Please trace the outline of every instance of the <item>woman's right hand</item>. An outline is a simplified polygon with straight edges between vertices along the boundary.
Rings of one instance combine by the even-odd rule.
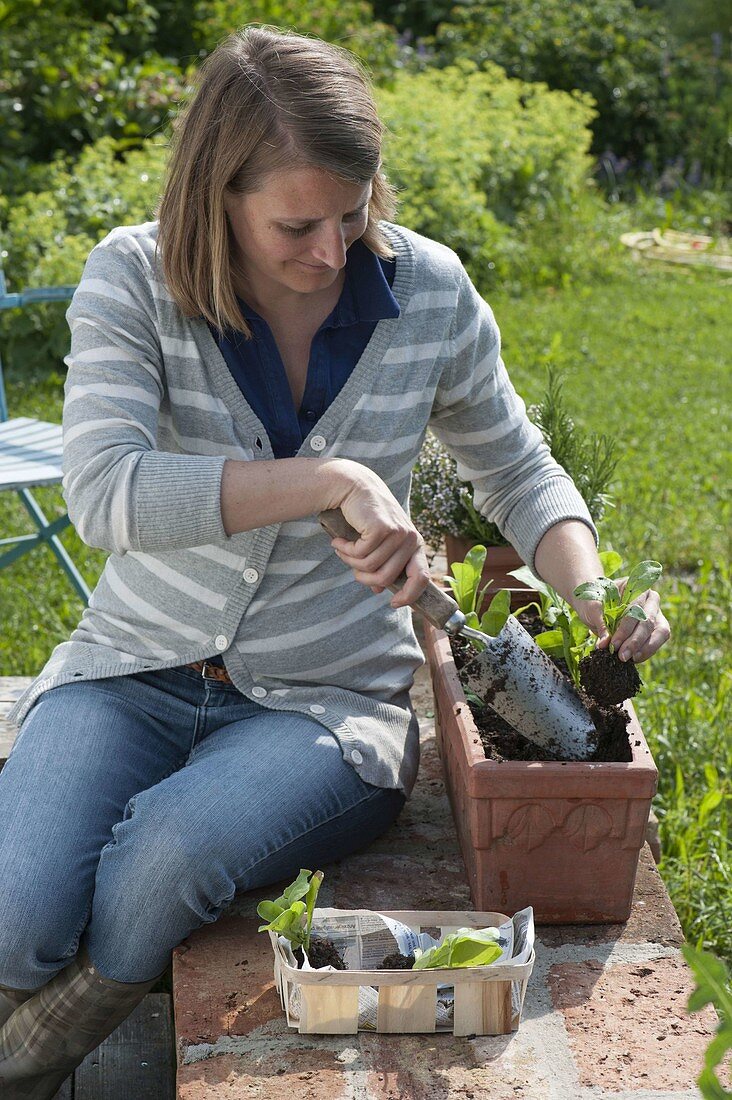
[[[333,538],[330,543],[340,559],[353,570],[355,579],[379,594],[405,571],[407,578],[403,588],[392,597],[391,604],[395,608],[413,604],[427,586],[430,576],[422,537],[382,479],[365,465],[349,460],[343,460],[339,472],[342,476],[328,507],[339,508],[350,525],[361,534],[355,543],[342,538]]]

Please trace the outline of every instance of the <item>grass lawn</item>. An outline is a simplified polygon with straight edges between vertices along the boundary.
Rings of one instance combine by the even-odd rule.
[[[731,960],[727,920],[732,908],[728,809],[732,772],[732,744],[728,734],[730,713],[729,624],[732,584],[729,568],[730,400],[729,324],[732,279],[719,273],[628,265],[604,285],[530,292],[520,299],[490,296],[503,335],[504,357],[517,389],[529,403],[543,396],[547,355],[567,373],[566,400],[579,426],[615,435],[623,442],[614,492],[617,504],[601,527],[603,547],[612,546],[630,561],[656,557],[667,568],[661,589],[675,636],[664,652],[641,670],[649,686],[636,705],[661,773],[657,810],[662,823],[663,873],[688,936]],[[66,639],[78,621],[83,607],[45,548],[0,573],[0,674],[34,676],[57,643]],[[60,420],[64,368],[62,364],[39,367],[6,378],[12,413]],[[104,564],[105,553],[85,547],[71,530],[61,538],[92,587]],[[32,529],[20,504],[0,502],[0,526],[5,534]],[[60,490],[47,489],[36,494],[51,517],[64,511]]]

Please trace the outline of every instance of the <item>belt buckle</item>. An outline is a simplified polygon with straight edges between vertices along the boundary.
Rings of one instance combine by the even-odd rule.
[[[214,673],[207,677],[207,669],[209,662],[205,659],[202,663],[201,676],[205,679],[218,679]],[[211,665],[212,668],[216,669],[218,666]]]

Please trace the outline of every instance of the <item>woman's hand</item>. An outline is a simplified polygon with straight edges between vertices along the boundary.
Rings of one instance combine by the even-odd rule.
[[[649,659],[670,638],[670,626],[660,607],[660,598],[657,591],[648,589],[631,602],[631,606],[636,604],[642,607],[647,617],[643,622],[627,616],[620,620],[612,637],[608,632],[602,616],[602,605],[597,601],[576,601],[575,607],[579,616],[598,637],[597,649],[612,647],[622,661],[632,660],[637,664]],[[622,596],[628,577],[614,580]]]
[[[348,462],[350,482],[340,499],[330,503],[329,507],[340,507],[346,520],[361,534],[355,543],[342,538],[333,538],[330,543],[340,559],[354,571],[355,580],[380,594],[405,571],[407,578],[403,588],[392,597],[391,606],[396,608],[413,604],[426,588],[430,578],[423,539],[385,483],[374,472],[358,463]]]

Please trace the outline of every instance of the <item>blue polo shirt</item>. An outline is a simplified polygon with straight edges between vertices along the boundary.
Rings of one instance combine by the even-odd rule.
[[[299,413],[295,410],[284,366],[271,330],[265,320],[242,299],[238,298],[242,312],[252,329],[253,337],[249,339],[229,328],[222,334],[213,326],[209,326],[233,377],[245,398],[263,424],[276,458],[294,457],[304,440],[343,387],[364,351],[379,320],[400,316],[399,306],[391,290],[395,269],[395,261],[378,257],[359,238],[347,250],[344,284],[338,302],[313,337],[305,387]]]

